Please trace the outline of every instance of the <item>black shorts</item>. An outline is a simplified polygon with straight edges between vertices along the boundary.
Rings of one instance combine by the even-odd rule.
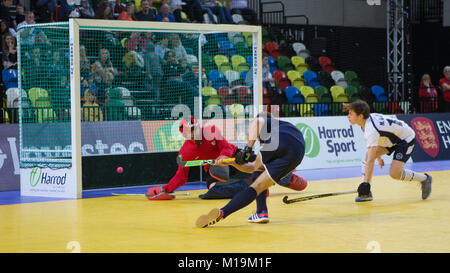
[[[414,148],[416,140],[415,141],[415,137],[413,140],[408,143],[409,142],[404,141],[391,147],[386,147],[387,151],[388,149],[388,154],[386,155],[390,155],[394,152],[393,159],[394,160],[400,161],[406,163],[409,159],[410,158]]]
[[[278,183],[287,175],[291,172],[295,170],[298,165],[302,162],[304,156],[305,150],[305,146],[304,141],[302,135],[300,140],[293,140],[288,138],[288,137],[280,139],[279,148],[274,151],[260,151],[261,156],[264,167],[267,172],[274,182]]]

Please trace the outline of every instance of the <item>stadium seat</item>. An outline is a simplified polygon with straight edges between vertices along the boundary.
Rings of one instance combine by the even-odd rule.
[[[229,105],[233,104],[237,102],[236,99],[235,94],[231,88],[229,87],[221,87],[218,89],[218,93],[220,97],[223,104],[225,105]]]
[[[373,85],[371,88],[372,93],[377,97],[381,95],[386,95],[385,91],[383,87],[379,85]]]
[[[287,100],[288,103],[292,104],[299,103],[303,103],[305,102],[305,98],[304,97],[301,93],[300,90],[293,86],[288,86],[287,88],[286,86],[285,92]]]
[[[300,65],[302,64],[306,64],[304,59],[302,57],[298,56],[292,56],[291,58],[291,62],[294,66],[295,68]]]
[[[293,82],[298,79],[302,79],[302,74],[299,74],[301,73],[295,70],[291,70],[287,72],[287,76],[291,82]]]
[[[231,57],[231,62],[233,69],[233,70],[237,71],[238,69],[239,64],[243,63],[247,63],[246,58],[240,55],[235,55]]]
[[[333,100],[330,91],[325,87],[320,85],[315,88],[316,95],[317,94],[319,97],[319,101],[322,102],[332,102]]]
[[[328,88],[329,88],[334,85],[335,85],[335,83],[330,74],[325,71],[320,71],[317,73],[319,81],[321,84],[322,85]]]
[[[278,68],[286,73],[290,70],[295,70],[295,68],[291,62],[290,58],[286,56],[280,56],[276,59],[277,65],[278,63]]]
[[[220,78],[225,78],[224,74],[221,72],[217,70],[211,70],[210,72],[209,70],[208,76],[209,80],[213,83],[215,82]]]
[[[234,118],[243,117],[245,116],[245,109],[244,105],[238,103],[234,103],[236,104],[228,105],[227,108],[228,112],[232,114]]]
[[[306,47],[303,43],[299,42],[294,42],[292,45],[293,50],[296,52],[297,56],[299,56],[299,54],[301,51],[306,49]]]
[[[344,96],[348,97],[343,88],[339,86],[335,85],[331,87],[330,90],[333,100],[333,101],[337,101],[339,96],[346,95]]]
[[[279,88],[284,91],[284,90],[286,87],[291,85],[291,83],[285,72],[280,70],[277,70],[273,72],[273,76]]]
[[[4,84],[4,87],[6,90],[10,88],[17,88],[18,86],[18,70],[14,69],[4,69],[2,72],[2,80]]]
[[[230,71],[226,71],[225,74],[226,79],[228,80],[229,86],[233,87],[233,85],[240,84],[242,84],[242,79],[241,81],[240,73],[236,71],[232,70],[228,70]],[[239,81],[239,83],[236,82]]]
[[[239,103],[246,104],[252,104],[253,102],[253,93],[251,89],[249,87],[245,86],[238,86],[236,89],[237,96],[238,100]]]
[[[344,79],[345,81],[345,77],[343,72],[338,70],[335,70],[330,74],[332,78],[335,82],[337,85],[339,80]]]
[[[210,97],[208,96],[218,95],[218,93],[216,89],[212,87],[207,87],[207,86],[202,88],[202,95],[205,96]]]
[[[315,103],[319,102],[319,98],[317,94],[315,92],[313,88],[309,86],[302,86],[300,89],[300,91],[304,98],[306,103]]]
[[[270,105],[272,102],[271,96],[270,95],[267,89],[268,88],[263,87],[263,104],[266,105]]]
[[[230,62],[228,57],[222,54],[218,54],[213,57],[213,58],[216,65],[218,67],[224,63],[228,63],[229,64]]]

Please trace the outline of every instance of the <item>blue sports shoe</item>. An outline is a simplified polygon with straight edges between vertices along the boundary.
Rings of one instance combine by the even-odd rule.
[[[251,223],[268,223],[269,221],[268,213],[267,211],[263,211],[260,213],[255,213],[250,217],[248,218],[248,222]]]

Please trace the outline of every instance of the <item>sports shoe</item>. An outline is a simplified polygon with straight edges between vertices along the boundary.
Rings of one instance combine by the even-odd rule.
[[[373,199],[373,197],[371,191],[368,195],[364,195],[358,196],[355,198],[355,202],[361,202],[372,201]]]
[[[427,176],[426,180],[425,180],[421,182],[422,198],[423,200],[427,199],[431,192],[432,176],[429,175],[425,173],[426,177]]]
[[[248,218],[248,222],[251,223],[268,223],[269,221],[268,213],[267,211],[263,211],[260,213],[255,213],[250,217]]]
[[[288,180],[290,182],[284,181],[282,182],[282,186],[283,185],[289,184],[288,185],[287,187],[291,189],[296,191],[300,191],[304,190],[307,186],[308,184],[306,180],[306,179],[293,173],[292,173],[281,180]]]
[[[208,214],[204,215],[202,215],[197,219],[196,223],[196,227],[201,228],[205,228],[205,227],[213,225],[222,219],[223,215],[223,211],[217,208],[213,208]]]
[[[175,199],[175,196],[171,195],[170,194],[165,192],[163,186],[157,186],[148,189],[147,193],[145,193],[145,197],[146,196],[148,200],[171,200]]]

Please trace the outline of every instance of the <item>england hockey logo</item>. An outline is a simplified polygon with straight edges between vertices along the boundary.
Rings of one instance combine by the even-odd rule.
[[[438,155],[439,151],[439,142],[437,133],[432,121],[429,119],[422,117],[418,117],[411,120],[411,124],[413,128],[416,133],[416,138],[424,152],[430,156],[434,158]]]

